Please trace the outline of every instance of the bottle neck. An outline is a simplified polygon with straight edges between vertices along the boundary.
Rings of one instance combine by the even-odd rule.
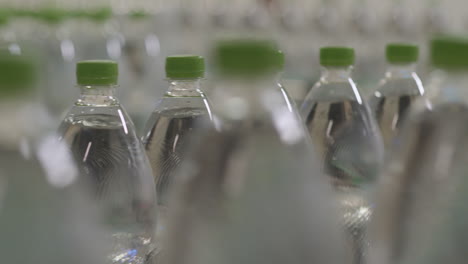
[[[387,78],[395,78],[400,79],[409,78],[413,78],[414,75],[416,71],[416,66],[415,62],[410,64],[400,64],[402,65],[394,64],[389,64],[386,71],[385,76]]]
[[[202,96],[201,84],[202,80],[201,78],[196,78],[198,79],[178,80],[170,79],[168,80],[169,84],[169,88],[165,94],[166,97],[197,97]]]
[[[325,83],[334,82],[348,82],[351,77],[353,68],[352,66],[349,66],[345,67],[323,67],[321,73],[321,81]]]
[[[111,85],[109,86],[79,86],[81,93],[80,97],[75,104],[79,106],[89,106],[102,107],[118,105],[118,101],[115,96],[115,90],[116,86]]]

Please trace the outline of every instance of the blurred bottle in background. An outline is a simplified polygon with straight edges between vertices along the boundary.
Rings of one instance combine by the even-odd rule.
[[[399,139],[400,143],[396,145],[387,165],[385,166],[377,192],[377,204],[370,230],[371,244],[369,259],[369,264],[428,263],[464,263],[466,259],[465,242],[468,236],[466,221],[466,167],[468,156],[466,152],[468,140],[467,135],[468,99],[466,87],[468,83],[468,39],[453,37],[444,37],[431,40],[431,59],[433,66],[441,72],[438,79],[430,83],[440,92],[428,109],[413,112],[406,123]]]
[[[154,107],[154,102],[163,95],[165,89],[157,89],[161,86],[160,82],[163,78],[163,62],[161,54],[161,46],[159,37],[156,33],[154,26],[155,20],[153,15],[145,11],[132,11],[121,18],[120,23],[124,40],[122,60],[126,62],[122,64],[121,71],[126,73],[121,79],[121,83],[126,87],[132,87],[132,89],[120,89],[118,94],[132,119],[138,132],[142,132],[145,123],[150,113]]]
[[[43,66],[41,61],[37,60],[37,57],[32,56],[26,52],[23,54],[11,54],[9,50],[0,49],[0,57],[5,61],[4,66],[12,65],[12,69],[6,69],[3,78],[12,83],[12,85],[5,84],[4,93],[9,92],[13,93],[16,88],[16,81],[22,85],[27,84],[27,90],[23,89],[10,101],[4,100],[0,108],[3,116],[2,120],[6,125],[0,126],[4,143],[13,145],[19,141],[20,138],[25,136],[20,134],[14,129],[19,128],[23,131],[30,132],[29,136],[43,136],[56,128],[56,121],[51,115],[49,110],[43,102],[41,98],[45,97],[44,92],[41,88],[40,80],[39,67]],[[22,77],[25,80],[15,80]],[[18,74],[16,71],[25,71]],[[34,122],[29,123],[32,119]],[[13,67],[18,67],[18,70]]]
[[[421,7],[420,3],[417,2],[419,1],[405,0],[388,1],[387,3],[391,3],[388,9],[387,18],[383,18],[387,20],[386,25],[387,25],[385,29],[387,33],[386,39],[387,43],[390,42],[400,42],[404,41],[409,42],[417,41],[418,29],[419,29],[418,24],[416,19],[417,17],[416,13]]]
[[[314,27],[313,12],[319,8],[318,1],[298,0],[290,1],[269,1],[272,15],[275,20],[274,24],[276,28],[275,33],[276,40],[279,44],[281,49],[286,55],[283,81],[292,99],[298,103],[303,101],[308,87],[308,83],[317,78],[314,69],[311,64],[316,56],[316,52],[315,48],[319,46],[318,40],[322,39],[316,35],[317,27]]]
[[[173,188],[175,173],[179,171],[180,164],[184,162],[188,145],[189,145],[198,126],[212,119],[211,107],[203,91],[203,79],[205,70],[204,57],[191,55],[167,56],[166,63],[166,70],[169,86],[164,96],[157,102],[156,107],[148,120],[142,140],[144,146],[152,167],[155,180],[158,206],[158,233],[164,232],[166,225],[166,214],[169,194]]]
[[[339,98],[327,105],[318,129],[323,141],[318,150],[331,150],[331,154],[321,155],[326,173],[333,175],[344,210],[345,225],[354,233],[355,242],[364,237],[363,227],[370,216],[370,206],[367,200],[367,182],[372,183],[381,151],[373,147],[377,141],[363,97],[374,92],[375,84],[384,68],[383,50],[388,42],[417,43],[421,51],[418,75],[424,77],[431,71],[425,55],[427,38],[433,34],[466,31],[468,23],[462,7],[466,5],[463,0],[401,0],[391,1],[369,0],[153,0],[78,0],[64,1],[0,0],[0,48],[13,55],[35,54],[42,62],[40,78],[44,84],[26,96],[27,104],[2,103],[0,107],[5,125],[0,128],[7,144],[17,144],[19,134],[7,124],[27,125],[30,131],[53,127],[54,123],[78,95],[78,90],[65,89],[72,81],[76,61],[83,59],[113,59],[119,61],[121,82],[126,89],[118,89],[117,95],[127,107],[139,133],[151,112],[156,98],[164,93],[162,82],[165,56],[172,54],[194,54],[207,55],[213,40],[226,36],[273,37],[287,55],[282,79],[273,69],[259,80],[242,74],[234,78],[224,76],[219,90],[207,91],[214,99],[214,110],[222,114],[215,128],[202,130],[207,133],[201,143],[195,143],[198,155],[195,160],[216,165],[203,165],[201,171],[229,179],[220,193],[256,194],[221,205],[241,219],[252,216],[246,224],[231,218],[219,234],[234,238],[224,244],[204,222],[205,216],[198,215],[186,219],[198,218],[209,231],[207,237],[213,248],[224,248],[210,258],[195,254],[200,263],[233,261],[234,246],[243,252],[262,252],[260,246],[266,244],[270,259],[245,258],[242,262],[313,262],[309,256],[293,259],[278,255],[287,246],[267,244],[274,240],[274,236],[287,237],[293,233],[316,228],[300,221],[294,222],[281,216],[281,211],[293,215],[310,207],[288,208],[293,203],[302,204],[299,193],[287,193],[298,185],[283,183],[281,177],[271,181],[258,180],[260,186],[270,186],[263,190],[251,181],[240,182],[237,171],[251,175],[281,174],[285,170],[302,176],[306,170],[313,171],[315,167],[302,168],[298,158],[295,170],[290,157],[281,150],[285,142],[300,134],[291,118],[294,101],[302,103],[308,88],[320,77],[317,64],[320,46],[341,44],[355,47],[358,59],[354,76],[362,90],[358,91],[353,83],[344,88],[321,89],[334,83],[336,79],[349,80],[349,70],[330,68],[320,82],[320,90],[310,98]],[[409,61],[392,62],[378,91],[381,96],[372,99],[377,106],[389,106],[389,97],[398,97],[396,107],[386,107],[377,114],[388,145],[413,106],[418,110],[433,109],[437,114],[422,117],[421,123],[437,123],[434,149],[455,145],[465,146],[461,135],[454,134],[452,127],[462,132],[464,110],[458,104],[465,100],[464,92],[457,88],[465,85],[464,72],[463,56],[439,52],[439,57],[450,58],[433,64],[436,68],[429,77],[429,85],[424,93],[434,103],[421,99],[422,87],[415,76],[415,65]],[[104,141],[97,141],[82,148],[80,168],[90,173],[89,167],[100,167],[118,159],[123,167],[136,160],[121,154],[142,149],[133,138],[132,147],[99,154],[106,157],[89,162],[96,144],[106,145],[108,149],[123,145],[111,143],[116,137],[110,136]],[[143,261],[141,251],[125,246],[115,251],[124,253],[114,258],[124,262]],[[113,103],[114,93],[99,89],[84,89],[86,99],[97,97]],[[125,112],[112,112],[119,127],[135,135]],[[278,210],[260,215],[263,209],[269,207],[266,200],[276,201],[275,192],[289,197],[278,203]],[[100,131],[109,130],[106,121],[83,121],[84,126],[90,125]],[[452,159],[455,168],[446,173],[457,174],[464,155],[459,160]],[[130,181],[123,189],[139,189],[143,183]],[[416,123],[414,131],[418,140],[425,135]],[[441,111],[435,106],[448,100],[451,106]],[[452,136],[454,141],[444,145],[436,140]],[[249,237],[256,229],[269,235],[259,237]],[[35,122],[21,122],[24,116],[34,116]],[[409,169],[424,168],[426,161],[421,161]],[[128,193],[114,195],[128,203]],[[203,201],[208,200],[212,192],[199,195]],[[315,124],[321,101],[313,111]],[[122,172],[134,176],[133,169],[123,168]],[[404,144],[408,139],[395,139],[395,145]],[[288,245],[315,244],[306,240]],[[88,112],[104,109],[100,106],[84,110]],[[138,222],[147,216],[134,216],[130,213],[128,218],[138,218]],[[77,261],[91,263],[95,261],[76,257]],[[177,145],[183,145],[180,137],[173,137]],[[268,217],[276,220],[262,227]],[[110,207],[121,213],[117,202]],[[457,257],[456,247],[447,242],[453,252]],[[212,149],[219,157],[206,155]],[[182,177],[198,172],[190,169]],[[107,186],[106,178],[99,178],[103,186]],[[286,223],[297,229],[281,228]],[[356,128],[348,123],[364,123]],[[308,181],[298,176],[296,183]],[[325,256],[320,262],[333,262]],[[357,251],[362,252],[361,244],[357,242]],[[179,253],[189,259],[193,254]],[[207,76],[214,65],[208,64]],[[330,252],[324,244],[324,256]],[[463,55],[455,45],[452,50]],[[47,110],[54,114],[54,118],[48,117]],[[177,219],[176,226],[185,226]],[[304,149],[290,152],[306,153]],[[384,131],[383,122],[390,128]],[[272,165],[270,158],[279,161]],[[282,230],[271,233],[274,227]],[[412,161],[416,158],[402,155]],[[395,95],[389,90],[402,92]],[[448,240],[442,235],[441,243]],[[446,116],[458,116],[452,120]],[[264,254],[248,254],[253,257]]]
[[[112,9],[108,7],[99,8],[88,10],[84,10],[80,15],[82,26],[81,34],[83,34],[80,45],[81,49],[80,54],[80,60],[103,59],[109,59],[117,61],[121,59],[122,55],[123,37],[120,31],[120,29],[115,17],[113,16]]]
[[[105,263],[107,254],[105,231],[99,224],[98,212],[86,198],[83,186],[74,184],[78,177],[78,171],[65,145],[58,141],[48,125],[42,123],[42,118],[38,118],[37,104],[34,100],[34,88],[38,69],[33,60],[29,57],[1,53],[0,58],[0,116],[5,125],[0,127],[0,250],[2,261],[13,263]]]
[[[381,54],[383,49],[385,34],[383,29],[384,24],[381,18],[382,13],[376,5],[371,0],[359,0],[355,1],[348,1],[350,6],[346,15],[347,21],[347,25],[346,30],[348,38],[346,41],[349,41],[348,45],[354,47],[357,59],[355,63],[355,81],[358,83],[363,96],[366,97],[372,93],[375,88],[375,82],[377,82],[379,74],[384,70],[384,66]]]
[[[17,33],[14,29],[14,16],[13,11],[4,9],[0,10],[0,49],[7,51],[12,54],[17,54],[15,55],[21,54],[22,51],[19,42]]]
[[[379,85],[370,100],[370,104],[380,129],[386,147],[390,147],[401,125],[405,119],[414,101],[419,99],[424,95],[425,91],[421,81],[416,71],[416,66],[419,51],[416,45],[400,43],[388,44],[386,48],[386,57],[388,65],[384,78],[380,81]]]
[[[361,95],[351,76],[352,66],[354,62],[354,50],[346,47],[325,47],[320,50],[320,62],[323,67],[321,79],[312,88],[308,94],[301,108],[301,113],[321,161],[321,169],[329,178],[336,191],[342,210],[342,222],[352,239],[355,254],[353,263],[362,263],[367,240],[365,238],[365,229],[371,215],[371,206],[367,196],[369,187],[373,185],[383,158],[383,147],[382,140],[367,103]]]
[[[464,76],[465,59],[464,55],[465,49],[465,37],[450,36],[435,38],[431,41],[431,62],[433,70],[429,76],[426,86],[429,94],[429,98],[431,102],[431,108],[437,104],[444,103],[448,101],[453,102],[465,102],[467,98],[464,92],[460,87],[463,87],[465,79]]]
[[[168,263],[180,263],[228,262],[240,259],[232,256],[243,256],[241,262],[256,263],[261,260],[277,262],[312,262],[343,263],[345,256],[341,230],[334,214],[335,204],[325,179],[316,169],[315,157],[297,116],[288,109],[277,87],[275,75],[277,70],[277,48],[268,41],[237,40],[221,42],[214,50],[219,79],[212,96],[216,127],[205,126],[193,141],[190,152],[177,178],[180,182],[172,200],[174,204],[170,209]],[[252,250],[256,253],[243,254]]]
[[[124,263],[143,264],[155,248],[154,236],[156,216],[155,195],[155,187],[150,165],[145,154],[144,149],[137,136],[132,122],[119,102],[114,96],[118,77],[118,64],[112,61],[82,61],[77,64],[76,76],[78,85],[81,90],[81,95],[62,122],[60,130],[61,139],[67,143],[80,170],[80,176],[91,186],[90,193],[91,197],[97,201],[107,227],[112,234],[113,242],[113,247],[110,259],[112,263]]]
[[[45,8],[32,14],[36,20],[37,25],[35,29],[37,31],[33,35],[35,39],[31,42],[36,46],[34,50],[40,48],[39,55],[45,63],[41,73],[44,77],[46,93],[53,96],[46,97],[46,103],[58,121],[61,118],[68,107],[78,95],[77,91],[70,89],[63,89],[73,82],[74,70],[76,59],[76,46],[73,39],[72,33],[67,23],[69,18],[65,11],[57,8]]]
[[[1,50],[0,55],[2,69],[1,78],[1,86],[2,103],[0,107],[3,122],[9,125],[0,126],[0,138],[3,148],[20,152],[21,145],[23,144],[25,148],[29,148],[28,144],[37,143],[36,140],[46,136],[50,133],[52,128],[49,121],[46,109],[42,105],[37,102],[37,92],[35,88],[37,84],[37,62],[29,57],[21,55],[14,55]],[[8,157],[8,155],[2,156],[2,160]],[[35,142],[28,142],[32,140]]]

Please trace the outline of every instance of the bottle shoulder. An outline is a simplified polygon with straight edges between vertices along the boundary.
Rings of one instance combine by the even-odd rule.
[[[374,91],[374,96],[396,96],[407,95],[411,96],[424,95],[425,91],[424,87],[420,78],[416,76],[413,76],[405,78],[396,78],[386,77],[381,80],[375,92]]]
[[[69,110],[66,115],[66,117],[80,116],[84,118],[91,118],[92,116],[99,115],[104,115],[117,116],[121,115],[125,117],[126,118],[128,118],[128,114],[124,108],[121,104],[117,103],[112,105],[106,106],[93,106],[74,104]]]
[[[187,107],[196,108],[206,108],[210,106],[211,104],[207,98],[204,94],[199,95],[201,96],[168,96],[166,95],[157,100],[155,108],[156,110],[160,110],[170,108],[183,108]]]
[[[64,134],[68,130],[74,127],[92,128],[101,129],[121,129],[126,136],[136,137],[136,133],[134,125],[126,110],[120,105],[116,105],[105,107],[100,107],[80,106],[74,105],[69,111],[63,120],[59,128],[59,133]]]
[[[359,104],[365,104],[360,91],[356,83],[350,78],[347,82],[328,82],[321,80],[314,84],[314,85],[309,91],[306,96],[302,106],[313,103],[320,102],[330,102],[351,101],[355,101]]]

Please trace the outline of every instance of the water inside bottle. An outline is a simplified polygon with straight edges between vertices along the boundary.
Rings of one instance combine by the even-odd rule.
[[[399,96],[389,96],[375,97],[373,104],[375,104],[375,117],[380,128],[381,133],[383,139],[386,146],[390,146],[398,132],[407,115],[409,110],[416,100],[420,98],[420,95],[401,95]]]
[[[153,113],[148,123],[155,124],[147,134],[144,139],[143,143],[148,154],[153,171],[153,174],[158,177],[155,179],[158,198],[158,204],[167,204],[167,192],[170,185],[174,178],[174,173],[184,157],[185,151],[190,140],[191,133],[198,123],[202,122],[208,118],[208,114],[206,109],[196,108],[177,108],[177,109],[158,111]]]
[[[118,115],[97,114],[95,115],[76,115],[68,117],[62,125],[62,136],[70,146],[76,161],[80,162],[81,173],[92,186],[94,194],[102,207],[105,222],[113,230],[113,253],[110,257],[113,263],[127,263],[138,264],[143,263],[147,257],[154,249],[150,228],[152,219],[152,203],[145,199],[141,199],[140,186],[146,183],[140,178],[145,174],[152,173],[145,170],[145,154],[136,136],[129,136],[129,133],[134,133]]]
[[[333,185],[337,191],[338,202],[342,208],[342,221],[350,236],[355,252],[356,263],[361,263],[366,245],[365,228],[371,218],[371,206],[368,200],[366,187],[375,180],[380,161],[379,152],[379,141],[372,124],[370,115],[366,107],[354,100],[345,100],[341,101],[326,101],[313,103],[310,112],[305,118],[307,128],[311,134],[314,145],[322,160],[322,169],[330,178]]]

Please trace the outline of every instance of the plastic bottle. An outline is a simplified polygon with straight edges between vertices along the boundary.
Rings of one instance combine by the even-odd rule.
[[[214,112],[216,116],[216,127],[209,126],[202,128],[194,140],[178,178],[180,182],[178,190],[174,191],[173,206],[170,214],[168,238],[168,263],[228,263],[240,261],[244,263],[275,262],[343,263],[345,246],[341,237],[342,232],[336,220],[330,188],[323,177],[317,177],[313,152],[298,118],[287,107],[278,89],[275,76],[277,69],[276,49],[270,42],[246,40],[218,42],[214,55],[219,76],[219,80],[212,96]],[[318,237],[325,238],[318,242]]]
[[[416,71],[416,64],[418,57],[418,46],[410,44],[396,43],[394,44],[388,44],[386,48],[386,54],[388,65],[385,76],[380,82],[379,86],[370,99],[370,105],[380,128],[385,145],[389,147],[397,134],[407,114],[413,103],[426,93],[423,85]]]
[[[113,263],[143,263],[147,257],[155,248],[153,239],[155,224],[155,187],[150,166],[143,147],[136,134],[132,122],[119,102],[114,96],[118,75],[118,64],[112,61],[82,61],[77,64],[77,82],[81,91],[81,95],[62,122],[60,130],[61,139],[67,143],[80,169],[81,177],[91,184],[91,193],[99,205],[104,215],[104,220],[113,235],[114,243],[113,254],[109,257]]]
[[[202,84],[205,70],[204,57],[193,55],[182,55],[180,56],[172,56],[166,58],[166,74],[169,82],[169,86],[163,98],[160,99],[147,123],[142,141],[151,164],[156,185],[156,191],[158,198],[158,215],[161,220],[158,223],[158,231],[162,231],[165,227],[164,220],[169,194],[173,187],[174,177],[185,157],[187,148],[197,127],[203,122],[207,122],[212,119],[211,107],[203,91]]]
[[[467,179],[466,174],[468,134],[468,96],[466,88],[468,83],[468,39],[453,37],[442,37],[431,41],[431,61],[440,78],[434,79],[429,83],[429,87],[440,90],[439,94],[428,108],[412,112],[399,136],[400,143],[396,146],[383,170],[381,180],[376,193],[376,208],[370,231],[371,245],[368,264],[431,263],[464,263],[466,259],[466,251],[463,246],[468,237],[466,206]]]
[[[380,134],[367,104],[362,97],[351,76],[351,72],[354,59],[354,49],[343,47],[325,47],[320,50],[320,62],[323,67],[321,79],[312,87],[301,108],[301,114],[312,139],[315,148],[318,152],[324,173],[328,176],[335,190],[343,210],[342,219],[344,225],[348,230],[353,242],[355,252],[354,263],[361,263],[366,244],[365,235],[365,229],[371,215],[371,206],[368,200],[367,193],[374,182],[383,157],[383,146]]]
[[[41,123],[42,118],[37,118],[37,109],[33,100],[34,86],[37,70],[30,58],[0,54],[0,115],[2,122],[0,129],[0,252],[4,263],[48,263],[52,264],[67,263],[89,263],[94,264],[105,263],[107,252],[105,231],[100,224],[97,210],[86,198],[83,186],[77,185],[78,171],[65,145],[57,140],[56,136]]]

